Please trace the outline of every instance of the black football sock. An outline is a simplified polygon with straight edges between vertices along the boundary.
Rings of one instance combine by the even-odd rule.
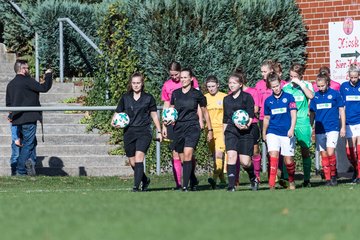
[[[137,163],[135,163],[134,178],[134,188],[138,189],[142,178],[143,177],[144,169],[144,164],[141,162]]]
[[[192,162],[190,161],[184,161],[183,164],[183,187],[186,187],[187,189],[189,181],[192,169]]]
[[[248,167],[244,167],[244,170],[248,173],[250,181],[253,181],[256,177],[254,171],[253,163],[250,163],[252,164]]]
[[[229,188],[233,188],[235,185],[235,177],[236,171],[236,167],[235,163],[234,165],[227,164],[227,168],[228,180],[228,186]]]

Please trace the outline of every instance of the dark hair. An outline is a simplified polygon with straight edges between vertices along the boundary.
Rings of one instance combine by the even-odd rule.
[[[292,71],[298,74],[300,79],[302,79],[305,71],[305,67],[302,64],[298,63],[293,63],[290,68],[290,71]]]
[[[169,64],[168,70],[171,71],[176,71],[180,72],[181,70],[181,66],[179,62],[173,61]]]
[[[213,83],[219,84],[219,82],[218,78],[214,75],[209,75],[206,79],[205,84],[209,83],[210,82],[215,82]]]
[[[282,73],[282,68],[281,63],[277,62],[276,61],[273,65],[273,69],[275,73],[276,72],[279,76],[280,73]]]
[[[325,72],[320,72],[317,76],[316,82],[320,81],[325,80],[326,83],[329,88],[330,85],[330,80],[331,82],[329,75]]]
[[[242,84],[241,89],[243,89],[243,85],[244,85],[246,80],[244,74],[239,74],[234,72],[229,76],[229,80],[231,78],[236,78],[238,83]]]
[[[271,89],[271,87],[270,83],[274,81],[279,81],[280,84],[281,80],[278,74],[274,72],[270,72],[272,73],[269,73],[266,79],[266,85],[268,89]]]
[[[321,66],[319,69],[319,75],[320,73],[325,74],[329,76],[330,76],[330,69],[326,66]]]
[[[127,90],[128,93],[133,92],[132,86],[131,82],[132,84],[132,79],[136,77],[140,77],[141,79],[142,86],[141,91],[144,91],[144,78],[143,74],[139,73],[141,72],[136,72],[134,73],[130,76],[130,77],[128,81]]]
[[[238,66],[238,68],[237,66],[233,72],[233,74],[237,75],[240,79],[241,83],[245,85],[247,84],[246,72],[244,68],[240,66]],[[236,77],[235,75],[234,77]]]
[[[190,76],[190,78],[193,78],[194,76],[193,72],[191,68],[185,68],[181,69],[181,72],[188,72]],[[194,85],[193,79],[191,82],[191,87],[195,86]]]
[[[22,66],[28,64],[27,60],[17,59],[14,65],[14,69],[15,73],[19,73],[21,69]]]

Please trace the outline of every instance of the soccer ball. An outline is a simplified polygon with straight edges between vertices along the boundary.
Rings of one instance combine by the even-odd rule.
[[[117,126],[121,128],[123,128],[127,127],[130,121],[130,119],[128,115],[124,112],[119,113],[115,114],[115,115],[112,121],[113,121],[113,125]]]
[[[244,110],[238,110],[234,112],[232,116],[232,120],[234,124],[243,125],[244,125],[248,124],[249,120],[249,116],[247,112]]]
[[[168,109],[163,109],[162,116],[162,118],[164,122],[168,122],[170,121],[174,122],[176,121],[178,117],[178,113],[176,109],[174,108],[166,108]]]

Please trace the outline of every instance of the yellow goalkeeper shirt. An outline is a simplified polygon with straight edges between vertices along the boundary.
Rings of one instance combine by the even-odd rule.
[[[205,94],[205,96],[207,100],[207,107],[213,128],[222,128],[223,124],[223,100],[226,95],[227,97],[227,94],[221,92],[217,92],[213,97],[210,93]]]

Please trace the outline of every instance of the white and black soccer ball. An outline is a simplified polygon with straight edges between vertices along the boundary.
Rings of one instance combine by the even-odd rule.
[[[162,114],[162,119],[164,122],[168,122],[170,121],[174,122],[176,121],[178,117],[178,113],[176,109],[171,107],[169,108],[163,109]]]
[[[234,124],[243,125],[245,125],[249,123],[249,114],[244,110],[240,109],[240,110],[235,111],[232,116],[232,120]]]
[[[123,128],[127,127],[129,125],[130,119],[128,115],[124,112],[120,112],[122,113],[116,113],[112,120],[113,121],[113,125],[118,127]]]

